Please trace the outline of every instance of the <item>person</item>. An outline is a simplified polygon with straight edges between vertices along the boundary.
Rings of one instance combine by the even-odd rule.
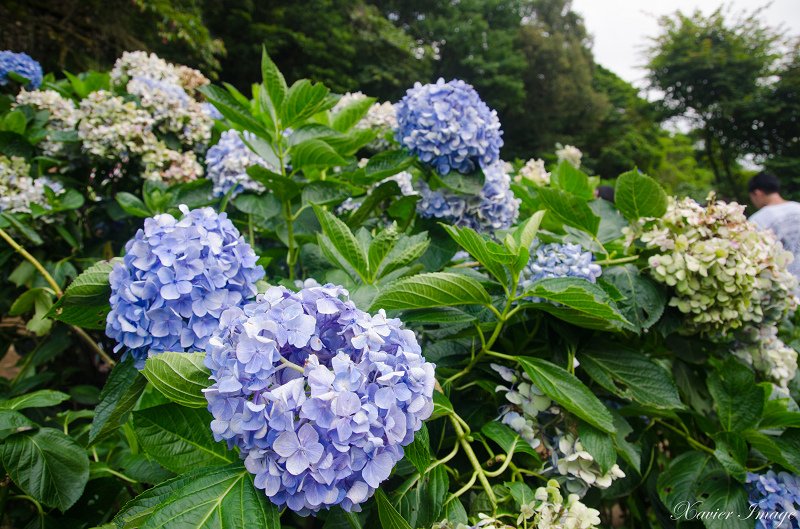
[[[794,260],[787,269],[800,279],[800,203],[786,200],[780,195],[780,180],[773,174],[766,172],[762,172],[752,177],[749,182],[748,187],[751,202],[759,209],[748,219],[761,229],[773,231],[786,250],[791,252],[794,256]]]

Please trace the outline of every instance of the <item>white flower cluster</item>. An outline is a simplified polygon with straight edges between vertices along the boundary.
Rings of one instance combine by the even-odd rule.
[[[796,351],[778,338],[778,330],[776,326],[755,327],[751,326],[742,330],[739,334],[740,338],[732,350],[732,353],[781,387],[785,389],[796,376],[798,364],[798,355]]]
[[[50,208],[45,193],[45,188],[48,187],[56,194],[63,192],[63,188],[60,184],[45,177],[35,179],[30,176],[30,166],[24,158],[14,156],[9,157],[0,154],[0,212],[13,213],[31,213],[31,204],[37,204],[46,209]]]
[[[111,79],[113,84],[120,85],[135,77],[144,77],[180,86],[189,94],[193,94],[200,87],[211,82],[200,71],[181,65],[174,65],[162,59],[155,54],[142,51],[124,52],[122,56],[118,58],[111,72]]]
[[[369,146],[372,150],[381,150],[387,148],[390,140],[386,139],[391,136],[392,132],[397,126],[397,121],[396,110],[393,104],[389,101],[380,103],[377,102],[372,105],[366,115],[355,125],[355,129],[360,130],[374,130],[378,136]],[[360,92],[348,93],[343,95],[331,111],[334,114],[340,111],[351,104],[368,96]]]
[[[47,131],[45,138],[38,144],[44,155],[54,157],[61,154],[65,144],[52,137],[53,132],[60,133],[74,130],[79,119],[80,115],[73,102],[63,97],[57,92],[53,90],[38,90],[28,91],[23,88],[16,96],[14,107],[23,106],[30,106],[38,110],[48,112],[48,119],[45,126]]]
[[[537,186],[547,186],[550,182],[550,173],[546,171],[544,160],[531,158],[526,163],[517,173],[514,178],[514,182],[529,182]]]
[[[584,448],[579,438],[571,433],[565,433],[558,441],[558,448],[559,456],[556,464],[560,475],[577,477],[586,485],[604,489],[610,487],[614,479],[625,477],[625,473],[615,463],[606,473],[602,473],[599,466],[591,455]],[[572,482],[567,481],[567,488],[572,488]],[[577,483],[578,489],[583,488],[583,483]]]
[[[576,168],[580,168],[581,165],[582,153],[577,147],[570,145],[563,146],[559,143],[555,145],[557,149],[555,153],[558,159],[558,162],[566,161]]]
[[[797,304],[793,293],[798,282],[786,267],[793,258],[770,233],[760,231],[745,218],[743,205],[715,201],[712,193],[705,208],[690,198],[678,201],[670,197],[666,214],[661,219],[641,219],[638,229],[644,229],[640,236],[642,242],[649,248],[659,251],[649,259],[651,276],[672,288],[673,295],[669,303],[685,314],[689,331],[711,334],[722,334],[749,324],[768,325],[778,321]],[[639,231],[626,229],[630,241]]]

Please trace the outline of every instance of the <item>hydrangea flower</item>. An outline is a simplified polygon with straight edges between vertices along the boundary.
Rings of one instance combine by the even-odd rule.
[[[30,176],[30,166],[24,158],[14,156],[10,157],[0,154],[0,212],[13,213],[31,213],[30,204],[36,204],[48,209],[49,207],[44,189],[48,187],[57,195],[63,192],[63,186],[59,183],[51,180],[46,177],[40,177],[35,179]]]
[[[559,163],[565,161],[576,168],[580,168],[581,165],[582,153],[578,148],[571,145],[562,146],[560,143],[555,145],[557,146],[556,155]]]
[[[601,267],[593,262],[594,257],[591,252],[584,250],[580,244],[566,243],[550,243],[542,245],[535,241],[531,249],[531,258],[521,274],[520,286],[522,290],[529,288],[536,281],[549,278],[572,277],[584,278],[594,284],[602,272]]]
[[[396,319],[388,319],[382,310],[373,316],[358,309],[347,298],[347,290],[333,285],[321,286],[311,280],[296,294],[283,287],[271,287],[252,303],[223,312],[219,331],[208,343],[206,364],[211,370],[213,383],[205,392],[214,419],[210,425],[215,438],[238,448],[247,469],[255,476],[255,483],[277,506],[285,506],[303,515],[339,505],[346,511],[357,511],[390,474],[394,465],[403,457],[403,449],[433,411],[434,364],[426,362],[413,332]]]
[[[64,149],[64,143],[50,138],[53,132],[63,133],[75,130],[80,115],[72,100],[66,99],[54,90],[38,90],[28,91],[23,89],[16,95],[14,107],[23,106],[29,106],[41,111],[48,111],[48,117],[46,125],[46,136],[37,146],[41,148],[44,155],[54,157],[59,156]]]
[[[256,294],[255,283],[264,276],[263,268],[256,264],[257,256],[224,213],[218,214],[211,208],[190,210],[185,206],[180,206],[183,217],[179,220],[168,214],[161,214],[145,220],[144,225],[126,245],[126,254],[122,262],[116,263],[110,275],[111,295],[110,300],[111,310],[107,317],[106,335],[117,341],[115,352],[125,349],[125,354],[133,357],[138,368],[142,368],[147,357],[166,351],[205,351],[213,332],[218,328],[220,318],[227,309],[238,306]]]
[[[689,331],[723,335],[746,324],[768,325],[781,320],[797,303],[794,293],[798,280],[787,269],[792,257],[771,233],[760,231],[744,216],[744,205],[715,201],[712,193],[705,208],[689,197],[678,201],[670,197],[666,214],[661,219],[641,219],[635,230],[626,229],[630,241],[640,233],[641,241],[656,252],[649,260],[649,272],[654,279],[671,287],[673,294],[669,304],[684,314]]]
[[[397,122],[396,140],[413,154],[444,176],[452,170],[469,174],[479,167],[488,167],[498,162],[500,149],[503,144],[501,127],[496,112],[486,105],[472,86],[460,80],[454,80],[446,83],[440,78],[436,83],[423,85],[417,82],[396,106]]]
[[[131,52],[125,52],[116,61],[110,75],[113,84],[120,85],[135,77],[146,78],[179,86],[191,95],[200,87],[211,82],[200,71],[181,65],[174,65],[162,59],[155,54],[142,51],[135,51]]]
[[[223,196],[235,187],[231,196],[235,196],[245,190],[259,193],[265,190],[264,186],[258,182],[250,178],[246,171],[250,167],[257,164],[274,171],[276,170],[247,146],[242,139],[238,131],[231,129],[222,133],[219,142],[207,150],[205,159],[207,171],[207,177],[212,180],[214,196]]]
[[[754,517],[757,519],[757,527],[764,529],[799,529],[800,525],[797,514],[800,509],[800,476],[793,475],[786,472],[776,473],[770,470],[763,474],[747,473],[746,486],[749,493],[749,502],[751,507],[758,509]]]
[[[402,195],[407,196],[415,195],[416,191],[413,186],[411,173],[402,170],[401,172],[387,177],[369,187],[367,194],[371,193],[375,188],[386,182],[393,181],[397,183]],[[362,204],[365,197],[356,198],[348,197],[336,208],[337,215],[341,215],[345,213],[357,210]],[[367,160],[363,159],[359,162],[359,166],[364,165]]]
[[[397,118],[395,106],[390,102],[384,102],[380,103],[376,102],[369,109],[367,113],[354,127],[357,130],[374,130],[377,134],[377,138],[368,144],[368,147],[373,150],[378,151],[386,149],[389,145],[388,138],[397,127]],[[335,114],[355,102],[367,97],[369,97],[361,92],[348,92],[343,95],[331,110],[331,114]]]
[[[40,64],[27,54],[22,52],[16,53],[9,50],[0,51],[0,87],[9,83],[9,73],[12,72],[23,77],[29,81],[25,88],[32,89],[36,89],[41,85],[43,78],[43,71]]]
[[[775,325],[760,327],[748,326],[737,334],[739,338],[731,352],[764,375],[782,388],[786,388],[796,375],[798,366],[798,355],[796,351],[778,338],[778,330]]]
[[[585,488],[593,486],[602,489],[608,488],[615,479],[626,477],[624,473],[616,463],[604,474],[590,453],[585,450],[579,438],[571,433],[566,433],[558,439],[558,450],[553,452],[552,457],[559,473],[564,476],[578,478],[578,480],[571,480],[567,482],[567,488],[574,492],[585,492]]]
[[[419,180],[418,189],[421,198],[417,205],[417,212],[424,218],[439,218],[458,226],[467,226],[479,231],[491,233],[495,230],[508,228],[516,222],[519,212],[520,201],[514,195],[510,188],[510,178],[506,172],[502,160],[483,168],[485,179],[483,188],[477,196],[460,193],[444,188],[432,190],[425,181]]]
[[[514,182],[529,182],[537,186],[547,186],[550,182],[550,173],[545,170],[545,162],[541,159],[532,159],[534,158],[528,160],[524,166],[519,170],[514,178]]]

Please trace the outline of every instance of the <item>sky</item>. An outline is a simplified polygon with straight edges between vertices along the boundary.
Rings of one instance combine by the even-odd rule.
[[[642,66],[645,62],[644,51],[649,44],[648,38],[659,33],[658,16],[673,13],[677,10],[691,12],[698,8],[707,15],[722,4],[722,0],[573,0],[573,9],[584,17],[585,24],[594,41],[593,51],[596,61],[611,70],[624,79],[640,87],[644,86],[645,71]],[[781,26],[788,35],[800,35],[800,0],[773,0],[770,6],[763,11],[762,17],[769,24],[776,27]],[[734,14],[743,10],[751,11],[767,4],[769,0],[733,0],[725,3],[731,4]]]

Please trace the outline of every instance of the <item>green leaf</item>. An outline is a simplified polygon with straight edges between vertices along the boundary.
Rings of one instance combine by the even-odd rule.
[[[524,440],[519,435],[504,424],[497,421],[492,421],[483,425],[481,432],[484,436],[492,440],[500,446],[506,454],[511,455],[515,453],[525,453],[533,457],[537,460],[541,460],[539,454]]]
[[[610,267],[603,270],[603,279],[613,284],[622,295],[622,299],[618,303],[619,310],[635,327],[640,332],[648,329],[659,320],[663,313],[667,302],[667,296],[665,290],[650,278],[640,273],[638,267],[632,264]]]
[[[147,380],[160,392],[171,401],[190,408],[206,408],[208,404],[202,391],[210,386],[209,378],[210,370],[204,366],[205,352],[186,353],[180,352],[164,352],[147,359],[143,373]]]
[[[0,131],[0,153],[4,154],[7,156],[16,156],[29,159],[34,156],[35,151],[34,147],[25,136],[11,131]]]
[[[441,520],[441,514],[445,498],[447,494],[449,486],[449,478],[444,465],[439,465],[423,476],[417,489],[417,493],[419,496],[419,508],[414,525],[416,527],[431,527],[431,525]]]
[[[601,342],[581,351],[578,357],[582,367],[592,379],[609,391],[619,396],[658,410],[676,410],[684,408],[679,396],[677,387],[670,373],[665,369],[651,360],[642,353],[611,342],[605,343]]]
[[[486,268],[502,285],[506,285],[509,281],[509,276],[504,265],[508,265],[514,261],[514,255],[507,252],[506,248],[492,241],[487,240],[471,228],[465,227],[463,228],[442,224],[442,226],[447,232],[457,243]]]
[[[55,406],[69,399],[69,395],[62,392],[51,390],[39,390],[7,400],[0,401],[0,410],[17,410],[33,408],[41,408]]]
[[[305,186],[302,191],[302,200],[303,204],[315,204],[320,206],[337,204],[352,195],[351,189],[339,182],[328,180],[324,181],[314,181]]]
[[[615,204],[618,210],[629,220],[635,220],[642,217],[662,217],[667,209],[667,195],[657,181],[650,177],[641,173],[637,170],[632,170],[621,175],[617,178],[615,190]]]
[[[125,504],[121,510],[116,514],[113,520],[116,526],[122,529],[135,529],[141,526],[158,506],[180,489],[193,482],[200,476],[208,472],[207,468],[199,468],[163,482],[147,490]]]
[[[573,414],[606,433],[615,433],[616,431],[611,413],[606,408],[590,390],[576,377],[567,371],[543,359],[518,356],[518,361],[536,386],[545,394]]]
[[[337,131],[342,132],[347,132],[364,118],[376,100],[371,97],[364,97],[355,100],[346,106],[338,109],[331,117],[331,127]]]
[[[489,295],[480,283],[474,279],[464,275],[442,272],[436,272],[416,275],[396,281],[388,285],[378,296],[372,304],[372,309],[398,310],[437,307],[450,307],[460,305],[476,304],[485,305],[491,302]]]
[[[454,408],[448,397],[439,391],[433,391],[433,397],[434,409],[429,420],[433,420],[442,417],[450,415],[454,413]]]
[[[554,303],[537,303],[533,305],[538,309],[549,313],[559,318],[582,327],[601,330],[617,330],[630,324],[620,312],[607,293],[600,287],[583,278],[569,277],[538,280],[524,292],[524,296],[540,298]]]
[[[369,182],[376,182],[401,172],[407,169],[412,165],[414,159],[406,150],[396,150],[392,151],[384,151],[370,158],[365,168],[365,175]]]
[[[32,244],[37,246],[43,244],[43,240],[36,230],[21,221],[14,215],[6,213],[0,212],[0,219],[4,219],[6,221],[16,230],[27,238]]]
[[[30,430],[37,428],[38,426],[19,412],[11,410],[0,410],[0,441],[14,433]]]
[[[747,517],[751,510],[748,500],[747,493],[741,483],[731,479],[724,472],[718,471],[707,477],[699,484],[698,497],[702,499],[702,504],[696,507],[704,512],[715,513],[724,513],[718,517],[706,517],[702,518],[703,523],[707,529],[753,529],[753,519]]]
[[[567,161],[561,161],[556,168],[551,174],[551,186],[565,191],[586,201],[594,199],[594,191],[593,187],[590,183],[588,175],[575,167]]]
[[[135,366],[132,358],[128,358],[114,367],[100,395],[100,401],[97,405],[89,434],[89,445],[94,444],[106,438],[118,428],[127,421],[130,412],[135,405],[146,385],[146,380]]]
[[[578,428],[578,435],[583,446],[599,465],[600,469],[603,474],[607,473],[616,462],[617,457],[613,439],[611,435],[601,431],[585,422],[581,421]]]
[[[219,87],[212,85],[205,85],[199,89],[221,114],[231,122],[240,126],[243,128],[257,133],[266,134],[262,123],[253,117],[249,108],[245,106],[227,91]]]
[[[535,497],[532,489],[528,485],[523,482],[508,482],[504,484],[508,489],[516,504],[519,509],[522,505],[526,505],[533,501]]]
[[[313,115],[331,105],[326,99],[330,91],[321,83],[313,83],[306,79],[302,79],[295,82],[289,89],[282,108],[282,124],[284,128],[291,127],[304,121]],[[293,161],[295,166],[303,166],[296,161]]]
[[[237,209],[245,213],[264,219],[269,219],[281,213],[281,205],[275,195],[271,194],[256,195],[249,193],[245,193],[237,196],[232,202]]]
[[[244,468],[240,461],[223,467],[207,468],[193,475],[193,479],[180,483],[169,496],[154,507],[152,512],[141,526],[142,529],[208,529],[249,528],[280,529],[280,521],[277,507],[267,499],[263,492],[254,488],[252,475]]]
[[[780,437],[776,438],[775,442],[781,451],[783,458],[783,465],[787,468],[800,469],[800,430],[796,429],[790,429],[783,432]],[[795,469],[793,473],[798,473]]]
[[[318,206],[314,205],[313,207],[321,226],[324,234],[330,241],[333,246],[360,277],[366,278],[368,274],[367,257],[364,250],[346,224],[329,212]]]
[[[64,294],[52,307],[48,316],[63,322],[89,329],[105,329],[106,316],[110,309],[108,301],[111,293],[108,277],[115,263],[111,261],[99,261],[83,272],[69,285]]]
[[[506,247],[513,253],[518,256],[522,256],[524,250],[529,250],[537,234],[542,220],[547,210],[541,210],[536,212],[529,218],[525,221],[521,222],[513,232],[506,236]],[[526,260],[524,264],[528,264]]]
[[[34,310],[35,303],[37,299],[43,296],[51,300],[53,295],[52,290],[45,287],[36,287],[23,292],[12,304],[8,311],[8,316],[20,316],[28,313]]]
[[[255,180],[261,183],[277,197],[280,201],[288,201],[299,195],[301,192],[299,185],[290,178],[281,175],[273,172],[259,165],[253,165],[247,168],[247,174]]]
[[[739,432],[755,425],[761,417],[765,399],[764,392],[756,383],[752,370],[733,358],[729,358],[708,377],[708,389],[714,401],[719,420],[723,428],[727,431]]]
[[[287,84],[283,75],[268,54],[265,47],[262,47],[262,57],[261,61],[262,81],[269,96],[274,123],[278,111],[282,106],[288,90]]]
[[[405,456],[415,467],[420,473],[424,473],[431,461],[429,433],[423,422],[422,428],[416,432],[413,442],[404,449]]]
[[[293,168],[306,170],[310,169],[325,168],[346,165],[346,160],[335,150],[327,143],[318,139],[310,139],[292,146],[289,151]]]
[[[380,488],[375,491],[376,506],[377,504],[379,518],[383,529],[412,529],[408,522],[404,520],[390,502],[384,491]]]
[[[164,467],[176,473],[184,472],[200,466],[210,466],[226,464],[236,457],[234,453],[227,450],[225,445],[214,441],[210,428],[211,416],[207,411],[196,408],[186,408],[173,403],[161,405],[133,412],[136,435],[144,451]]]
[[[600,218],[596,216],[584,199],[582,199],[563,190],[543,187],[537,189],[538,196],[545,207],[559,220],[564,224],[580,229],[592,235],[597,235],[600,222]]]
[[[145,218],[151,217],[153,214],[144,202],[136,196],[127,192],[121,192],[116,194],[115,199],[116,201],[125,212],[136,217]]]
[[[7,473],[18,487],[27,494],[46,506],[56,508],[64,512],[79,499],[89,478],[89,462],[85,451],[76,442],[59,430],[48,428],[43,428],[37,431],[24,432],[8,437],[0,447],[0,458]]]
[[[741,434],[752,447],[762,453],[768,460],[776,463],[782,466],[794,474],[800,474],[800,458],[795,454],[786,454],[790,457],[787,459],[781,446],[779,445],[777,437],[770,436],[754,430],[744,430]],[[800,453],[800,451],[795,450],[796,453]]]
[[[659,497],[667,509],[675,515],[683,505],[685,507],[695,501],[697,492],[702,482],[709,475],[720,468],[718,463],[708,455],[694,451],[690,451],[682,454],[673,459],[668,468],[659,475],[657,485]]]
[[[748,454],[748,448],[744,438],[740,434],[732,432],[723,432],[714,436],[715,445],[714,450],[714,454],[717,460],[727,472],[730,475],[743,484],[747,473],[745,466]]]

